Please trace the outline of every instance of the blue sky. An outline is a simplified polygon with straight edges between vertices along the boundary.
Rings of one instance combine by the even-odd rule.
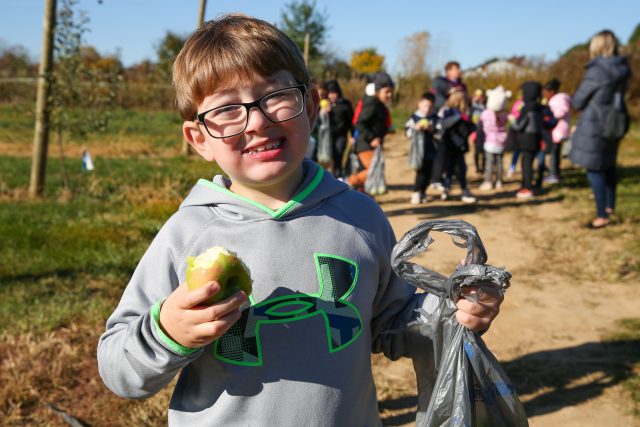
[[[595,32],[605,28],[611,29],[625,43],[640,20],[640,1],[634,0],[541,0],[528,2],[487,0],[449,2],[441,1],[317,0],[317,6],[329,15],[326,47],[347,60],[353,50],[374,46],[385,58],[385,64],[390,71],[395,72],[403,38],[419,31],[428,31],[432,37],[432,50],[429,58],[431,70],[438,69],[449,59],[456,59],[466,68],[476,65],[493,56],[506,57],[513,55],[541,56],[550,61],[575,43],[587,41]],[[80,0],[80,7],[89,13],[91,31],[85,39],[102,53],[118,53],[126,66],[147,59],[155,59],[154,47],[168,30],[183,34],[190,32],[196,24],[199,0],[104,0],[101,5],[95,0]],[[43,0],[0,0],[0,46],[22,45],[37,59],[40,51]],[[208,0],[206,18],[210,19],[221,13],[238,11],[276,23],[280,20],[281,10],[290,0]]]

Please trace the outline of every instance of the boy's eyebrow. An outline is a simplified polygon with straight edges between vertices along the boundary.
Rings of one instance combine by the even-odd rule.
[[[294,79],[282,79],[275,77],[268,77],[270,78],[265,78],[264,82],[269,85],[280,83],[287,85],[295,85],[297,84]],[[226,95],[235,90],[234,84],[230,84],[227,88],[215,91],[219,95]]]

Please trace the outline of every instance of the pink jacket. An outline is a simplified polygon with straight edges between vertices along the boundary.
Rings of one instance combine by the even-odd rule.
[[[558,120],[557,124],[553,129],[551,135],[554,143],[559,143],[569,138],[570,134],[570,104],[571,100],[569,95],[565,93],[557,93],[548,101],[548,105],[556,119]]]
[[[504,112],[495,112],[486,108],[481,114],[480,118],[485,136],[484,146],[484,150],[493,154],[499,154],[503,153],[506,145],[507,133],[505,127],[507,120],[507,114]]]

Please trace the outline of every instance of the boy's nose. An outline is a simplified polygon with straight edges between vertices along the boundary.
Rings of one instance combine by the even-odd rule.
[[[258,108],[253,108],[247,113],[248,117],[247,126],[245,132],[249,133],[261,130],[273,123],[266,118],[265,114]]]

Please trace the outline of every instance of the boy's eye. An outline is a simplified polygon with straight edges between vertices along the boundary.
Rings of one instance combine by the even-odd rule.
[[[209,118],[214,119],[224,119],[233,118],[243,113],[245,107],[238,105],[230,105],[228,106],[224,106],[216,109],[210,112]]]

